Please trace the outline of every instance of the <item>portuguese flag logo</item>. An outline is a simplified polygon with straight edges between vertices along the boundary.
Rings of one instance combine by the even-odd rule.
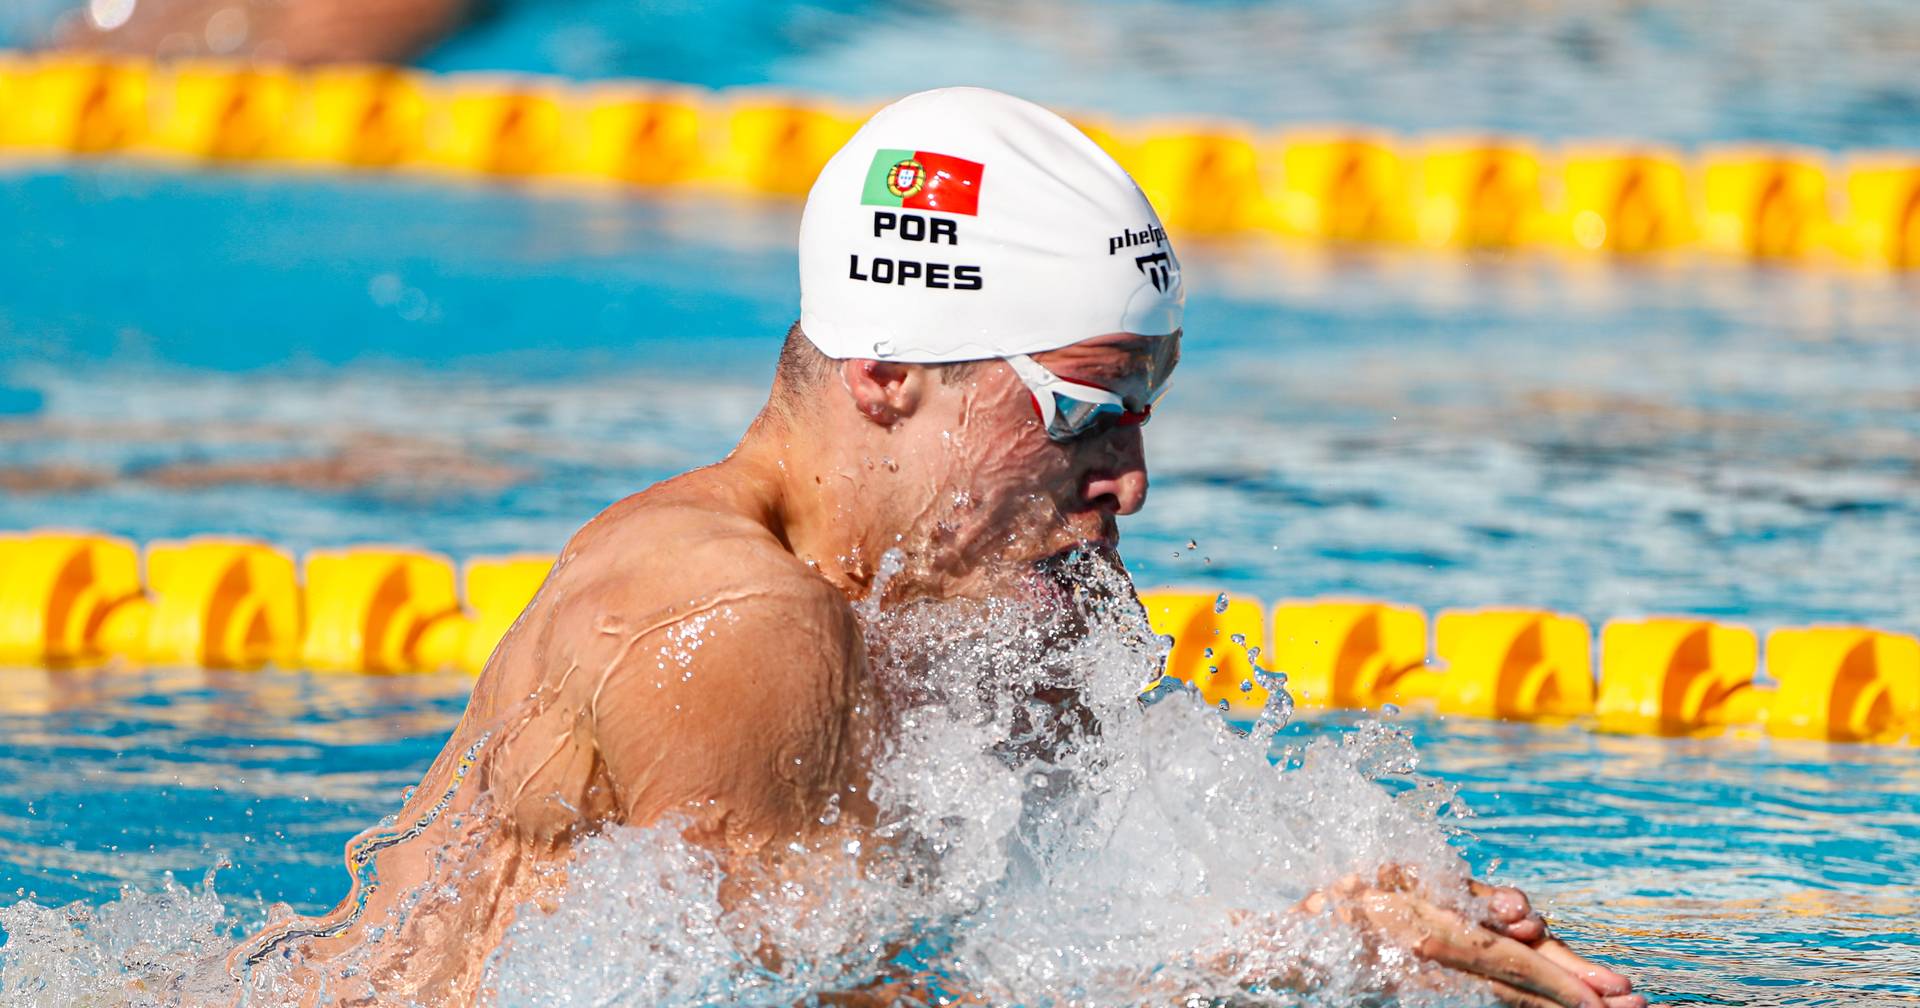
[[[889,149],[877,150],[866,178],[861,204],[976,215],[983,168],[981,163],[932,152]]]

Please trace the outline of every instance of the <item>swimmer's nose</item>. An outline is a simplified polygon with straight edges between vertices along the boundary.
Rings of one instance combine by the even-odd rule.
[[[1102,438],[1104,450],[1082,479],[1082,498],[1086,506],[1112,514],[1131,515],[1143,507],[1149,487],[1142,435],[1138,426],[1116,428]]]

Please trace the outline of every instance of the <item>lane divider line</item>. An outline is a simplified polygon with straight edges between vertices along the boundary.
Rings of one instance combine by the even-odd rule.
[[[1113,122],[1085,115],[1075,121],[1127,167],[1161,211],[1166,227],[1179,236],[1267,235],[1322,242],[1403,244],[1443,250],[1553,248],[1583,255],[1639,256],[1682,250],[1759,261],[1903,270],[1920,267],[1920,151],[1829,152],[1786,145],[1712,144],[1692,152],[1638,140],[1584,140],[1555,145],[1488,133],[1405,136],[1350,124],[1265,130],[1226,121]],[[755,88],[716,91],[650,80],[579,82],[503,73],[430,74],[395,67],[340,65],[304,69],[218,60],[152,61],[72,52],[0,53],[0,154],[20,158],[121,157],[210,166],[249,165],[397,172],[502,180],[614,184],[663,191],[710,191],[791,198],[803,196],[826,160],[874,109],[846,102]]]
[[[1420,608],[1366,599],[1285,600],[1270,608],[1253,597],[1210,589],[1153,589],[1140,594],[1154,631],[1172,638],[1165,675],[1185,682],[1231,717],[1254,717],[1270,698],[1261,671],[1285,672],[1288,691],[1303,708],[1377,709],[1390,704],[1470,717],[1530,721],[1578,721],[1614,733],[1676,735],[1753,734],[1843,742],[1920,744],[1920,638],[1870,627],[1828,626],[1775,628],[1761,644],[1749,627],[1684,616],[1613,620],[1602,626],[1597,649],[1590,625],[1578,616],[1528,609],[1445,609],[1431,618]],[[535,554],[473,558],[458,566],[444,555],[400,545],[311,550],[302,560],[268,542],[215,535],[137,545],[97,532],[48,529],[0,534],[0,664],[70,668],[109,663],[251,669],[269,664],[327,672],[398,674],[460,670],[476,675],[545,581],[554,558]]]

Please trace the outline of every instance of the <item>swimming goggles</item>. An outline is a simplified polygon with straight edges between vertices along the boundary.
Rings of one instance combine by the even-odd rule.
[[[1056,442],[1070,441],[1096,430],[1144,424],[1150,417],[1153,405],[1165,391],[1169,375],[1157,367],[1149,378],[1150,386],[1144,398],[1132,399],[1104,388],[1060,378],[1026,354],[1003,357],[1031,393],[1034,406],[1049,437]]]

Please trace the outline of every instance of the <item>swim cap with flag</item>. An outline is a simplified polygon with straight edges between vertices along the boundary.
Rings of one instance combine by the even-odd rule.
[[[1179,264],[1153,207],[1127,173],[1086,135],[1057,115],[1033,103],[984,88],[955,87],[911,94],[879,111],[830,159],[810,191],[800,227],[801,327],[817,348],[832,358],[880,358],[919,363],[952,362],[1046,351],[1108,333],[1169,334],[1180,328],[1184,297]]]

